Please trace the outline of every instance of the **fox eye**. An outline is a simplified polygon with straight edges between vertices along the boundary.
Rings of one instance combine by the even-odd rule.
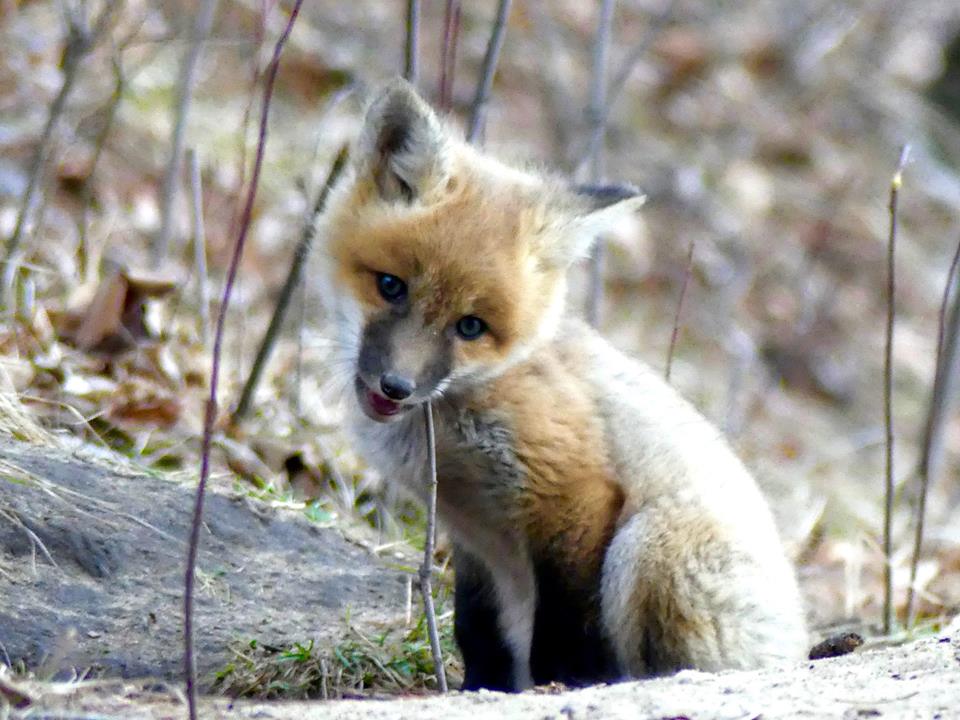
[[[458,320],[455,327],[457,333],[463,340],[474,340],[480,337],[487,329],[486,323],[478,317],[471,315],[467,315]]]
[[[407,286],[405,282],[396,276],[385,273],[377,273],[376,279],[378,291],[383,299],[390,303],[397,304],[402,302],[406,299],[407,293]]]

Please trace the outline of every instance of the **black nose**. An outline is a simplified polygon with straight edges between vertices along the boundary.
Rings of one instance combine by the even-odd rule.
[[[380,386],[383,393],[389,398],[393,400],[402,400],[407,398],[413,393],[414,385],[410,380],[391,373],[384,373],[380,379]]]

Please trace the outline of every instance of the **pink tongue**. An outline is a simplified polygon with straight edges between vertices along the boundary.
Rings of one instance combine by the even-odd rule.
[[[382,415],[391,415],[397,413],[400,409],[400,405],[397,403],[374,392],[368,391],[368,399],[373,409],[378,413]]]

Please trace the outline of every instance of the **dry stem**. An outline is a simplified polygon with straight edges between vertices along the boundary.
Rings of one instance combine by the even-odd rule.
[[[60,88],[51,106],[30,166],[28,183],[22,199],[14,231],[7,243],[4,259],[4,264],[9,266],[14,260],[24,235],[40,189],[40,181],[46,167],[52,147],[54,132],[65,110],[67,101],[75,84],[83,57],[89,53],[109,26],[114,13],[122,4],[118,2],[106,2],[90,29],[76,13],[69,13],[67,37],[62,61],[63,77]],[[7,283],[0,290],[0,310],[7,306]]]
[[[347,150],[344,146],[338,153],[313,206],[305,219],[299,242],[296,248],[287,277],[277,300],[274,312],[259,348],[250,373],[244,386],[237,407],[232,416],[234,422],[240,422],[247,414],[260,378],[275,344],[294,291],[301,281],[304,266],[316,234],[316,218],[322,212],[331,189],[342,172],[347,156]]]
[[[420,587],[423,600],[428,633],[437,676],[438,685],[442,693],[446,693],[448,689],[437,627],[435,610],[433,602],[431,577],[435,542],[437,493],[437,468],[434,425],[431,402],[423,404],[427,445],[427,452],[429,472],[427,479],[427,523],[423,564],[419,570]]]
[[[947,275],[938,315],[938,339],[935,360],[935,367],[939,367],[941,359],[943,348],[945,330],[946,316],[951,296],[955,285],[956,273],[957,268],[960,263],[960,242],[958,242]]]
[[[226,277],[221,304],[217,318],[215,337],[211,361],[210,391],[205,410],[201,455],[201,467],[191,525],[184,583],[184,671],[190,720],[197,719],[197,701],[196,678],[193,643],[193,590],[205,491],[210,472],[210,452],[214,425],[217,414],[217,392],[222,344],[226,317],[232,290],[250,225],[266,143],[269,109],[282,50],[291,32],[302,5],[302,0],[295,0],[286,25],[275,45],[271,62],[268,67],[263,96],[257,151],[238,236]]]
[[[892,549],[892,521],[894,494],[894,471],[893,462],[894,448],[892,406],[892,355],[895,314],[895,251],[897,227],[898,195],[902,182],[902,174],[909,155],[909,145],[903,145],[896,171],[891,179],[888,209],[890,217],[887,260],[887,305],[886,336],[884,362],[884,414],[885,436],[885,495],[883,541],[885,563],[884,582],[884,607],[883,626],[884,634],[890,634],[894,623]]]
[[[592,149],[602,142],[602,134],[605,133],[611,110],[625,87],[628,80],[636,65],[643,57],[661,29],[673,15],[676,0],[671,0],[651,21],[640,40],[635,44],[615,75],[609,83],[606,89],[606,98],[599,117],[595,118],[583,157],[577,164],[578,168],[590,162]]]
[[[114,88],[107,106],[105,117],[94,144],[94,151],[87,174],[84,179],[81,193],[81,218],[79,228],[78,253],[78,266],[81,282],[86,281],[90,272],[94,270],[90,263],[91,253],[88,245],[89,215],[93,192],[93,179],[115,119],[120,102],[122,98],[126,83],[119,53],[113,57]]]
[[[202,183],[199,160],[196,151],[192,148],[188,148],[186,152],[186,158],[189,170],[191,194],[191,217],[193,229],[194,269],[197,280],[199,310],[203,343],[205,348],[210,348],[210,291],[207,274],[206,245],[203,216]]]
[[[603,145],[605,124],[604,119],[607,84],[606,78],[612,22],[615,5],[615,0],[603,0],[601,5],[594,48],[593,67],[589,101],[586,113],[591,129],[588,156],[590,160],[589,177],[591,182],[596,183],[602,180],[604,173]],[[587,299],[586,316],[589,323],[596,328],[599,324],[604,292],[603,275],[605,249],[603,239],[597,237],[590,261],[589,293]]]
[[[665,371],[665,379],[669,384],[671,377],[672,364],[679,332],[684,301],[692,271],[695,242],[691,240],[688,251],[685,266],[680,292],[675,313],[667,356]]]
[[[419,78],[419,34],[421,11],[420,0],[407,0],[406,21],[406,33],[404,59],[404,78],[413,85],[417,85]]]
[[[923,539],[928,489],[932,481],[940,476],[943,464],[943,448],[945,424],[951,400],[956,393],[956,384],[960,366],[960,293],[954,293],[952,306],[947,319],[941,321],[942,346],[938,354],[930,403],[923,434],[921,456],[918,473],[921,482],[915,521],[915,530],[911,560],[906,612],[906,626],[912,628],[915,622],[915,602],[917,574]],[[955,283],[956,259],[960,254],[959,248],[946,283],[945,298],[949,297],[949,289]],[[946,315],[946,304],[940,313]]]
[[[460,0],[447,0],[444,19],[444,30],[440,74],[440,83],[438,97],[439,108],[445,112],[451,110],[454,83],[457,45],[461,13]]]
[[[486,50],[480,77],[477,86],[466,140],[471,143],[478,142],[482,145],[485,128],[486,114],[486,108],[490,98],[492,86],[500,53],[503,45],[509,15],[511,7],[511,0],[500,0],[498,6],[497,13]]]
[[[204,42],[210,33],[218,0],[202,0],[195,19],[190,45],[182,66],[178,100],[171,144],[171,154],[163,177],[161,207],[161,226],[152,246],[152,258],[154,266],[159,266],[166,256],[174,221],[173,217],[185,137],[187,118],[196,82],[197,69],[202,52]]]

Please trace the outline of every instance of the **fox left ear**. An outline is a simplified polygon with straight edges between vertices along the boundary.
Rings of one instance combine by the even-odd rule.
[[[558,241],[550,249],[547,259],[558,265],[569,265],[577,260],[588,256],[597,237],[612,231],[624,223],[631,221],[646,199],[638,189],[629,184],[611,184],[607,185],[574,185],[572,196],[564,203]]]
[[[389,201],[400,200],[411,202],[426,191],[430,182],[440,174],[446,136],[441,123],[430,107],[419,96],[411,85],[404,80],[396,79],[384,88],[369,106],[357,148],[357,159],[370,174],[381,197]]]

